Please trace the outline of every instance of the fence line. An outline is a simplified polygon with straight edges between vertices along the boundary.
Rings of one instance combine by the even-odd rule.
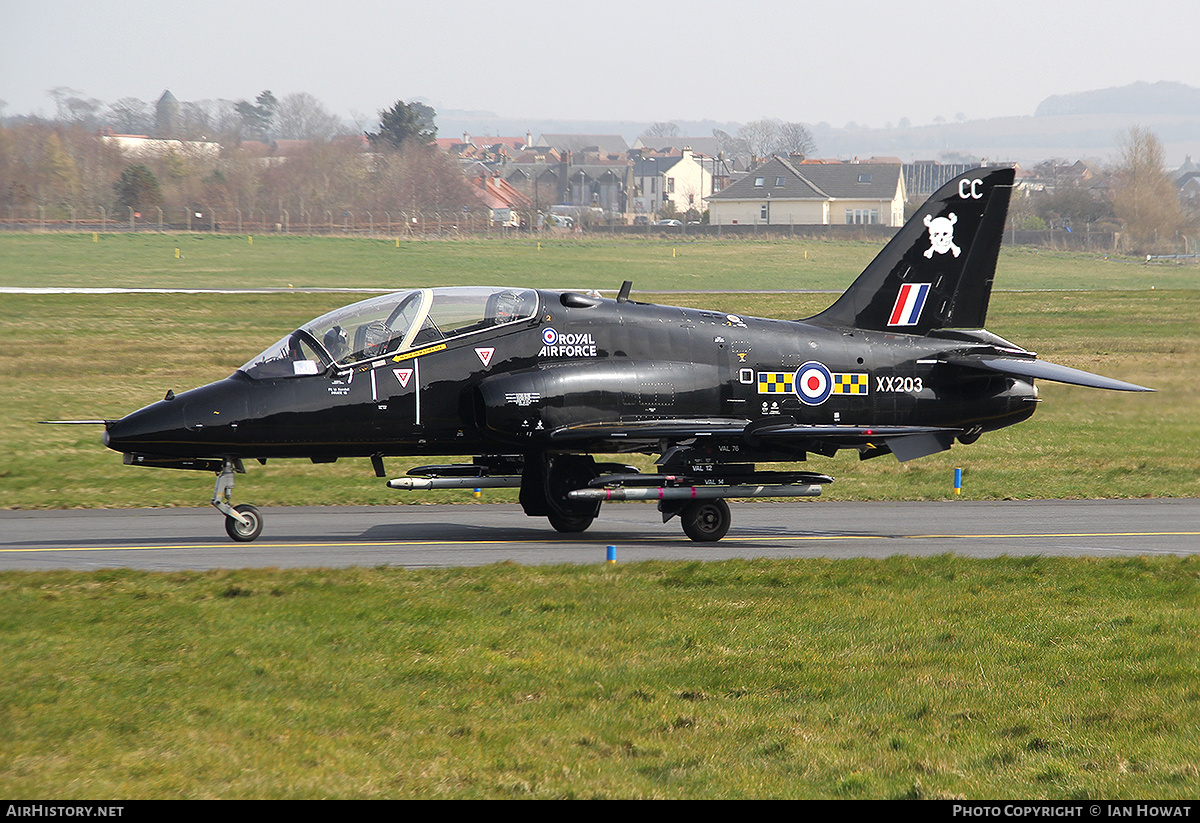
[[[0,231],[86,232],[90,233],[187,232],[237,235],[350,236],[408,239],[471,237],[500,237],[531,233],[529,229],[498,225],[484,212],[342,212],[335,214],[330,210],[301,210],[297,215],[285,210],[273,215],[260,211],[192,209],[170,216],[157,208],[154,214],[133,213],[121,220],[101,209],[87,216],[72,210],[70,216],[47,217],[45,208],[19,210],[11,206],[0,217]],[[597,221],[570,228],[541,229],[547,236],[596,235],[603,234],[668,238],[788,238],[887,241],[898,230],[892,227],[864,225],[771,225],[759,224],[658,226],[654,225],[629,225],[612,221]],[[1080,251],[1121,253],[1121,232],[1108,231],[1020,230],[1008,227],[1004,237],[1006,244]],[[1165,243],[1160,251],[1196,252],[1195,238],[1181,238],[1174,247]]]
[[[329,210],[269,215],[259,209],[249,213],[236,210],[224,212],[202,209],[169,216],[157,210],[155,214],[134,213],[119,220],[102,209],[89,215],[76,214],[51,218],[43,214],[23,215],[10,208],[7,214],[0,214],[0,230],[17,231],[128,233],[183,232],[239,235],[250,234],[277,234],[311,236],[340,235],[344,236],[417,237],[471,235],[487,236],[508,233],[508,228],[494,224],[486,213],[400,212],[377,215],[370,212],[333,214]]]

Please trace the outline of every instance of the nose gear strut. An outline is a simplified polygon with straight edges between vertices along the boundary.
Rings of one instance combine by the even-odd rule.
[[[262,517],[255,506],[247,504],[235,506],[231,505],[232,491],[235,485],[234,478],[235,473],[245,473],[244,467],[238,458],[224,460],[222,469],[217,475],[211,504],[226,517],[225,525],[228,535],[234,540],[240,542],[249,542],[255,540],[261,533],[263,526]]]

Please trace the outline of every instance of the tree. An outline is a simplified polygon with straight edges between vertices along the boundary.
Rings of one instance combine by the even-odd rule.
[[[150,107],[145,101],[132,97],[125,97],[109,105],[105,118],[109,126],[119,133],[126,134],[150,134],[154,131],[155,123],[153,114]]]
[[[410,141],[424,145],[432,142],[436,137],[436,127],[433,122],[436,114],[433,108],[418,102],[407,104],[398,99],[391,108],[380,112],[380,131],[376,133],[367,132],[367,137],[375,148],[386,147],[398,149]]]
[[[1096,197],[1090,189],[1068,185],[1058,187],[1053,191],[1037,197],[1034,206],[1036,215],[1048,223],[1069,226],[1080,227],[1112,215],[1109,206],[1100,198]]]
[[[38,169],[40,180],[39,190],[43,198],[59,203],[66,203],[71,201],[79,183],[77,168],[73,158],[64,146],[62,140],[57,133],[50,133],[44,142],[41,162]]]
[[[749,150],[751,156],[756,163],[769,156],[774,152],[779,120],[763,119],[743,125],[737,132],[737,138],[744,141]]]
[[[672,122],[657,122],[643,132],[642,137],[676,137],[680,136],[680,129],[678,125]]]
[[[803,123],[786,122],[779,125],[776,151],[781,154],[807,156],[815,152],[816,148],[815,140],[810,130]]]
[[[47,92],[55,101],[57,119],[63,123],[77,123],[92,129],[96,124],[97,114],[102,104],[98,99],[79,96],[83,93],[75,89],[60,86],[52,89]]]
[[[327,140],[338,134],[341,128],[337,117],[328,112],[317,98],[307,93],[297,93],[283,96],[275,113],[276,136],[285,139]]]
[[[126,168],[115,185],[116,195],[116,204],[119,209],[131,208],[138,212],[145,211],[151,207],[159,205],[162,201],[161,190],[156,176],[144,164],[132,164]]]
[[[258,95],[254,104],[241,100],[236,103],[235,108],[241,119],[241,124],[247,135],[259,140],[268,140],[272,133],[273,121],[278,103],[274,95],[269,90],[265,90]]]
[[[717,141],[721,152],[728,157],[733,158],[737,158],[748,157],[750,153],[749,147],[745,140],[739,137],[735,137],[720,129],[714,128],[712,131],[713,136]]]
[[[810,130],[803,123],[785,122],[775,119],[763,119],[746,124],[738,130],[737,137],[747,145],[752,156],[757,161],[775,154],[808,156],[816,150],[816,143]]]
[[[1139,253],[1156,250],[1174,243],[1176,233],[1183,225],[1182,214],[1176,192],[1164,169],[1164,151],[1161,143],[1154,133],[1138,126],[1132,126],[1118,138],[1119,156],[1114,170],[1110,196],[1115,216],[1124,223],[1127,240],[1132,250]]]

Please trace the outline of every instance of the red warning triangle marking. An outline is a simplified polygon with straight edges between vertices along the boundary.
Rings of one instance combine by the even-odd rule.
[[[392,370],[403,388],[406,388],[414,370],[410,368],[398,368]]]
[[[495,347],[487,347],[485,348],[475,348],[475,352],[485,367],[488,367],[495,351]]]

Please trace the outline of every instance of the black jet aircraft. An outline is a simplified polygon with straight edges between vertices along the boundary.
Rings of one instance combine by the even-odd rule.
[[[831,477],[795,468],[811,453],[828,456],[849,448],[865,459],[889,453],[906,462],[1030,418],[1038,401],[1037,378],[1125,392],[1149,389],[1047,362],[983,329],[1014,178],[1012,168],[980,168],[955,178],[932,196],[832,306],[807,320],[787,321],[637,302],[627,281],[615,299],[584,293],[505,287],[421,288],[375,297],[325,314],[289,334],[223,380],[175,395],[105,424],[104,443],[133,465],[215,471],[213,501],[234,541],[251,541],[261,533],[262,517],[252,505],[231,505],[234,478],[248,460],[369,458],[381,478],[387,456],[474,455],[470,463],[423,466],[387,483],[394,489],[518,487],[522,509],[565,533],[587,530],[605,500],[656,500],[665,521],[677,515],[691,540],[718,541],[731,525],[727,498],[816,496]],[[595,455],[648,454],[657,458],[651,473]]]

